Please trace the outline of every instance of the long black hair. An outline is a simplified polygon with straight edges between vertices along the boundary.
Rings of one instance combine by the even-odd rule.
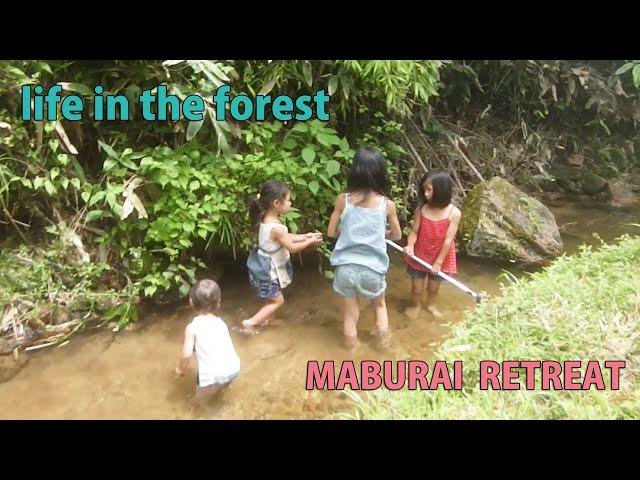
[[[252,229],[256,229],[263,219],[266,212],[272,205],[275,200],[284,200],[289,192],[289,188],[283,183],[277,180],[270,179],[266,181],[261,185],[259,195],[250,195],[248,202]]]
[[[372,148],[359,148],[356,152],[350,172],[347,179],[347,189],[349,193],[360,190],[367,192],[368,191],[373,191],[381,195],[388,196],[389,186],[390,182],[388,177],[386,160],[379,150]]]
[[[447,171],[439,169],[435,169],[423,174],[418,183],[419,199],[419,208],[422,208],[426,204],[425,195],[424,184],[428,179],[433,187],[433,194],[429,204],[437,208],[443,208],[449,205],[451,202],[453,186],[453,181],[450,174]]]

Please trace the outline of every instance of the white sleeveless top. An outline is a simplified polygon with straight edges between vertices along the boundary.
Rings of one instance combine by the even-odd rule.
[[[271,222],[273,223],[260,223],[258,239],[259,245],[258,254],[271,257],[271,281],[278,281],[282,289],[289,285],[292,281],[286,269],[287,262],[290,261],[290,252],[283,247],[280,243],[271,239],[271,232],[273,228],[281,228],[288,234],[288,228],[283,224]]]
[[[202,388],[217,382],[219,377],[227,377],[238,373],[240,369],[240,360],[235,350],[229,334],[228,327],[220,317],[209,314],[195,316],[191,323],[195,338],[195,355],[198,371],[198,385]]]

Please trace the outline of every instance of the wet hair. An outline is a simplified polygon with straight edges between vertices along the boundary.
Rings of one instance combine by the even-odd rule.
[[[290,190],[283,182],[271,179],[266,181],[261,185],[259,195],[250,195],[248,202],[252,230],[258,227],[267,211],[272,205],[275,200],[279,200],[283,201]]]
[[[386,160],[379,150],[366,147],[360,148],[356,151],[352,166],[347,179],[347,191],[351,193],[355,191],[373,191],[381,195],[388,196],[389,186],[390,182],[388,177]]]
[[[447,206],[451,203],[453,185],[453,181],[450,175],[446,170],[434,169],[425,174],[421,177],[418,186],[419,196],[418,200],[420,209],[426,202],[424,184],[428,179],[433,187],[433,193],[429,205],[439,208],[443,208]]]
[[[189,295],[193,308],[199,313],[210,313],[214,312],[218,309],[221,298],[221,289],[215,281],[208,279],[202,279],[194,284],[191,289]]]

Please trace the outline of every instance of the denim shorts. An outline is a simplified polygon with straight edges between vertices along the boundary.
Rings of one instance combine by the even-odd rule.
[[[199,386],[199,379],[196,373],[196,382],[197,392],[200,392],[202,394],[214,394],[230,385],[232,381],[238,377],[240,372],[235,373],[226,377],[216,377],[214,383],[208,385],[203,387]]]
[[[371,300],[383,294],[386,288],[386,282],[385,275],[377,272],[367,267],[356,264],[347,264],[337,266],[334,273],[333,286],[335,292],[342,296],[349,297],[363,296],[367,300]]]
[[[271,280],[273,281],[260,280],[255,278],[250,274],[249,276],[251,285],[254,291],[259,298],[267,299],[274,298],[278,296],[282,293],[279,282]]]
[[[407,266],[407,273],[413,278],[420,279],[424,279],[428,276],[429,280],[436,281],[442,281],[443,279],[444,278],[439,275],[433,275],[427,272],[421,271],[413,268],[409,266]]]

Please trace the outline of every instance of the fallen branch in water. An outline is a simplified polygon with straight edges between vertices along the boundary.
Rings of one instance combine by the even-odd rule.
[[[48,332],[56,333],[63,332],[73,326],[76,326],[81,323],[80,320],[75,320],[67,322],[56,325],[46,325],[45,327],[45,331]]]
[[[36,350],[50,346],[54,345],[58,342],[49,342],[51,343],[47,343],[33,346],[25,348],[25,352]]]

